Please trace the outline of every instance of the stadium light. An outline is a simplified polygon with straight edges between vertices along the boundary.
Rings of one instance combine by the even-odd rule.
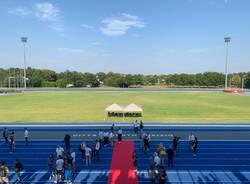
[[[226,44],[226,55],[225,70],[225,88],[228,88],[228,44],[230,43],[231,39],[231,37],[226,37],[225,36],[224,41]]]
[[[27,80],[26,75],[26,56],[25,49],[25,45],[27,42],[28,38],[26,37],[21,37],[21,42],[23,43],[24,51],[24,78],[23,76],[24,80],[24,87],[26,90],[26,78]]]

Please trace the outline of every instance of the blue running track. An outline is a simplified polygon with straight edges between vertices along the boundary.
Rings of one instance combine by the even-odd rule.
[[[166,167],[169,183],[198,183],[202,184],[209,183],[250,183],[250,141],[241,141],[199,141],[197,157],[193,157],[187,141],[181,141],[178,148],[177,154],[174,161],[174,167],[170,169]],[[12,171],[10,174],[11,181],[14,182],[15,178],[13,171],[14,159],[19,158],[24,166],[24,170],[22,174],[22,183],[28,184],[35,183],[43,184],[52,183],[52,181],[48,179],[47,166],[47,158],[49,153],[55,153],[55,149],[58,143],[59,144],[63,145],[62,141],[52,140],[39,140],[35,141],[31,141],[27,147],[23,141],[16,141],[16,147],[14,153],[9,153],[9,148],[4,144],[0,144],[0,159],[5,161],[7,165]],[[78,150],[79,141],[75,140],[72,143],[73,150],[77,153],[76,158],[76,168],[77,172],[74,179],[74,183],[102,184],[107,182],[112,156],[112,147],[107,147],[103,148],[100,153],[100,162],[93,161],[91,166],[85,166]],[[149,158],[153,153],[157,144],[162,142],[167,148],[171,141],[162,141],[152,140],[150,150],[147,155],[144,154],[139,141],[135,141],[135,146],[138,156],[139,179],[139,183],[149,183],[148,172],[147,173],[148,168]]]

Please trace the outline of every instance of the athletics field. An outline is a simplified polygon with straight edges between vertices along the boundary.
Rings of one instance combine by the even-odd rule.
[[[44,92],[33,92],[13,94],[0,96],[0,121],[3,122],[104,122],[104,109],[109,105],[113,103],[117,103],[121,105],[127,105],[130,103],[135,103],[141,106],[144,112],[142,119],[146,122],[250,122],[250,96],[244,95],[239,95],[225,94],[221,92],[166,92],[156,91],[152,92],[134,91],[127,92],[117,91],[116,92],[94,91],[85,92],[81,91],[46,91]],[[132,121],[133,119],[128,118],[124,119],[113,118],[108,120],[109,122]]]

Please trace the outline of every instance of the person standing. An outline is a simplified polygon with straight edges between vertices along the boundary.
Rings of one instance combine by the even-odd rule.
[[[10,153],[13,153],[15,141],[14,140],[14,132],[12,132],[9,137],[10,139],[9,143],[10,149]]]
[[[161,161],[161,165],[164,165],[164,162],[166,154],[166,149],[164,145],[162,144],[164,143],[160,143],[158,149],[158,154],[160,157]]]
[[[114,144],[114,134],[115,133],[111,132],[109,134],[109,141],[112,148]],[[99,139],[99,141],[100,141],[100,140]]]
[[[104,132],[101,130],[99,130],[98,137],[99,141],[100,139],[101,146],[102,148],[103,144]]]
[[[26,127],[24,131],[25,145],[27,146],[28,145],[29,133],[28,129]]]
[[[119,126],[118,135],[118,142],[121,143],[122,139],[122,130]]]
[[[140,125],[139,126],[141,131],[144,129],[144,125],[142,120],[140,120]]]
[[[149,149],[149,139],[147,134],[144,135],[142,141],[143,139],[143,144],[144,152],[146,155]]]
[[[75,165],[76,159],[76,153],[73,151],[71,154],[72,159],[73,157],[72,166],[72,170],[75,175],[76,169]]]
[[[85,151],[86,145],[83,141],[79,146],[78,148],[81,153],[82,157],[83,160],[85,157]]]
[[[160,167],[159,178],[159,184],[165,184],[167,179],[166,171],[165,170],[164,166],[162,166]]]
[[[66,134],[64,138],[64,141],[66,152],[70,152],[71,147],[70,146],[70,142],[71,136],[68,134]]]
[[[50,154],[48,157],[48,167],[49,179],[50,181],[53,177],[54,167],[54,162],[55,162],[53,154]]]
[[[73,173],[72,166],[71,165],[67,165],[64,172],[64,182],[67,184],[72,184],[73,177]]]
[[[91,154],[91,158],[94,158],[92,159],[96,158],[96,151],[95,147],[96,149],[96,144],[97,140],[95,139],[93,139],[91,147],[92,153]]]
[[[103,135],[103,146],[106,147],[109,145],[109,132],[105,131]]]
[[[153,158],[150,158],[149,167],[148,176],[149,174],[150,184],[154,184],[155,182],[155,174],[156,176],[155,170],[156,172],[155,168]]]
[[[139,128],[140,130],[139,135],[139,139],[142,139],[144,126],[142,120],[140,120]]]
[[[195,138],[194,134],[190,134],[188,138],[190,149],[191,151],[192,149],[192,147],[195,140]]]
[[[134,169],[134,174],[137,174],[138,173],[137,164],[138,158],[136,153],[134,150],[132,157]]]
[[[158,171],[161,164],[161,160],[157,153],[155,151],[153,161],[154,161],[155,169]]]
[[[174,154],[174,150],[170,144],[169,147],[167,151],[168,157],[168,167],[173,167]]]
[[[15,171],[16,179],[16,183],[21,183],[21,178],[20,175],[21,177],[20,173],[23,169],[23,165],[22,164],[19,160],[20,159],[16,159],[15,162]]]
[[[65,162],[66,160],[66,166],[72,166],[73,162],[73,157],[72,157],[70,152],[68,152],[66,156]]]
[[[0,162],[1,163],[0,170],[0,182],[3,183],[10,184],[9,177],[8,178],[9,169],[5,164],[5,162],[3,161]]]
[[[195,138],[192,145],[193,156],[195,157],[197,154],[198,138],[196,136]]]
[[[135,120],[134,124],[133,122],[134,128],[134,133],[137,134],[138,134],[138,131],[139,125],[137,120]]]
[[[100,141],[98,140],[96,140],[95,148],[95,152],[96,160],[99,161],[100,160],[99,156],[100,146]]]
[[[5,141],[5,143],[7,143],[8,145],[9,141],[8,140],[9,136],[9,132],[7,128],[4,128],[3,133],[3,137]]]
[[[91,151],[92,151],[90,147],[88,146],[90,145],[86,145],[85,152],[86,161],[86,165],[89,166],[91,163]]]
[[[57,158],[59,158],[60,155],[63,159],[64,151],[64,150],[59,144],[56,149]]]
[[[56,162],[56,172],[55,183],[61,182],[63,175],[64,169],[63,171],[64,167],[64,161],[62,156],[60,154]]]
[[[178,140],[177,136],[174,136],[173,143],[174,154],[176,155],[177,150]]]
[[[113,123],[110,129],[111,132],[114,133],[115,127],[114,123]]]

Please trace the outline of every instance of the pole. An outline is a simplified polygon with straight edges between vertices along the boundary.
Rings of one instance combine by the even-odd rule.
[[[16,88],[16,80],[15,67],[14,70],[14,78],[13,76],[14,82],[14,86],[12,87]]]
[[[26,59],[25,46],[25,42],[23,42],[24,52],[24,87],[26,90]]]
[[[9,70],[9,78],[8,76],[9,82],[8,80],[9,84],[9,89],[10,87],[10,67]]]
[[[244,76],[242,79],[242,92],[244,89]]]
[[[228,42],[226,42],[226,56],[225,69],[225,87],[227,90],[228,86]]]

